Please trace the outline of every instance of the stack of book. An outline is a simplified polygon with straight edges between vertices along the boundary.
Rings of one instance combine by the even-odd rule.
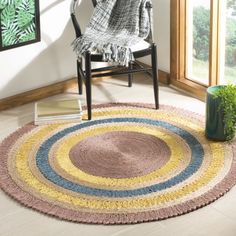
[[[39,102],[35,103],[35,119],[34,121],[35,125],[41,125],[55,123],[77,122],[81,122],[82,118],[82,109],[80,101],[77,99],[73,99],[71,100],[51,101]]]

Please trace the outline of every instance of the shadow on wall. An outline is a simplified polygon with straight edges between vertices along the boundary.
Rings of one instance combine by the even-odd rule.
[[[47,44],[46,49],[44,50],[34,59],[16,75],[8,81],[8,84],[1,88],[0,93],[1,98],[7,97],[24,92],[30,90],[41,87],[58,82],[68,79],[76,75],[76,69],[75,56],[70,45],[75,37],[74,30],[71,22],[70,17],[69,9],[67,7],[68,15],[68,20],[64,29],[62,27],[62,33],[60,37],[54,42],[48,35],[45,29],[41,27],[41,42],[38,44]],[[87,0],[82,2],[80,12],[79,19],[81,23],[83,30],[89,18],[91,14],[92,4]],[[43,10],[41,12],[41,16],[48,11],[53,11],[56,6],[66,0],[58,0],[53,3]],[[61,27],[56,25],[57,21],[56,19],[52,19],[55,23],[55,27]],[[13,91],[9,96],[9,91],[13,90],[14,87],[17,92]],[[9,70],[11,69],[9,65]]]

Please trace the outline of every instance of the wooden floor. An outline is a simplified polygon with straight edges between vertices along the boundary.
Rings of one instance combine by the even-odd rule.
[[[0,190],[0,236],[97,236],[139,236],[143,235],[148,236],[168,236],[172,235],[177,236],[236,236],[236,187],[225,196],[208,206],[194,212],[174,218],[158,222],[148,223],[135,225],[115,226],[100,226],[70,223],[52,218],[26,208],[22,207],[16,202],[12,200]],[[125,79],[112,79],[105,81],[96,82],[93,87],[94,103],[114,102],[142,102],[153,103],[153,94],[151,82],[149,78],[144,76],[139,76],[135,81],[133,88],[128,88]],[[0,112],[0,139],[2,139],[17,128],[33,120],[33,111],[34,103],[20,107]],[[187,109],[204,114],[205,108],[205,104],[193,98],[187,96],[165,86],[161,86],[160,97],[162,104],[169,104]],[[62,95],[50,98],[50,99],[78,97],[76,88]],[[80,100],[84,101],[84,96],[80,96]]]

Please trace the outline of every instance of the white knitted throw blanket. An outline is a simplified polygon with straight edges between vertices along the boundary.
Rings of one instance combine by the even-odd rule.
[[[151,9],[146,7],[147,2],[151,4],[151,0],[98,0],[93,14],[84,34],[72,43],[74,50],[79,58],[87,51],[95,52],[103,55],[103,61],[116,62],[127,66],[134,58],[130,47],[145,39],[149,36],[151,28]]]

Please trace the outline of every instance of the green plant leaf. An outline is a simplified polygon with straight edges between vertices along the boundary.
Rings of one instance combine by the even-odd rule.
[[[35,32],[33,32],[26,34],[22,35],[20,39],[19,38],[19,42],[21,42],[21,43],[33,40],[35,40],[36,37]]]
[[[3,46],[10,46],[15,44],[18,43],[19,40],[18,39],[19,28],[18,28],[17,24],[11,23],[13,24],[10,24],[8,28],[4,28],[2,32]]]
[[[224,131],[226,135],[228,140],[232,139],[236,131],[236,85],[226,85],[228,86],[224,86],[217,91],[215,93],[215,98],[218,98],[220,101],[220,105],[219,110],[223,111],[224,115],[224,120],[223,118],[224,124]]]
[[[19,41],[22,42],[30,41],[35,39],[36,37],[35,28],[35,24],[32,22],[24,31],[20,33],[19,37]]]
[[[13,5],[15,0],[0,0],[0,5]]]
[[[33,15],[34,17],[35,11],[35,2],[32,0],[21,0],[21,3],[17,5],[18,10],[22,10],[27,12]]]
[[[10,24],[12,21],[13,23],[15,18],[16,12],[14,6],[15,5],[11,5],[7,6],[2,10],[1,15],[1,22],[2,26],[6,26]]]
[[[20,28],[24,28],[28,26],[32,21],[34,17],[33,16],[33,15],[28,12],[24,10],[19,10],[17,16],[17,23],[19,27]]]
[[[14,2],[16,10],[22,3],[22,0],[16,0]]]
[[[3,10],[7,5],[0,2],[0,10]]]

